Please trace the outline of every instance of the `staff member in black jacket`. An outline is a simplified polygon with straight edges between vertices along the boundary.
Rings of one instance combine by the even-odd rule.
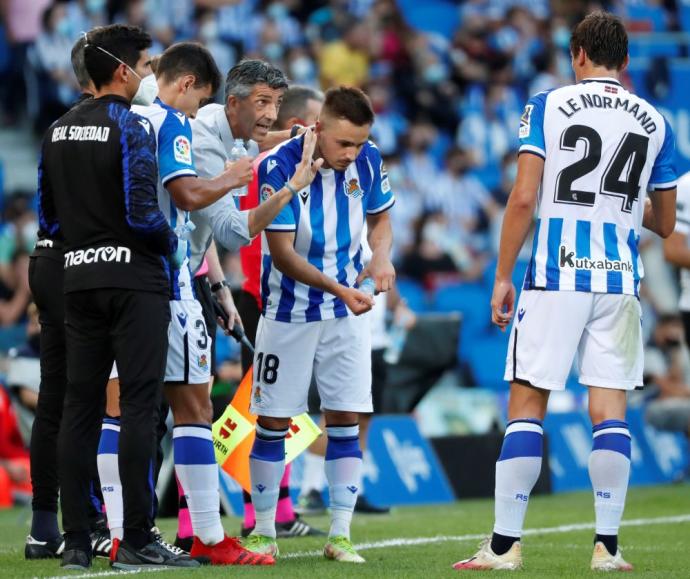
[[[29,281],[33,298],[39,310],[41,328],[40,345],[41,381],[35,417],[32,428],[31,444],[32,516],[31,530],[25,545],[25,559],[51,558],[61,555],[64,546],[57,520],[57,508],[59,488],[57,466],[57,440],[62,414],[67,378],[65,344],[63,291],[57,289],[63,287],[63,239],[60,232],[51,237],[46,230],[39,229],[38,240],[29,264]],[[108,557],[111,549],[110,536],[102,515],[91,500],[84,506],[89,510],[92,530],[91,538],[94,556]],[[84,64],[84,52],[85,38],[81,37],[74,45],[71,55],[72,66],[83,94],[74,106],[93,96],[94,88]],[[94,479],[97,475],[95,456],[91,467]],[[93,491],[100,491],[95,483]]]
[[[126,569],[144,566],[195,566],[199,563],[169,550],[151,537],[153,488],[148,482],[154,455],[156,416],[166,358],[169,311],[164,256],[173,255],[173,261],[180,263],[187,243],[176,238],[159,209],[156,195],[157,169],[154,131],[148,121],[130,111],[130,102],[150,103],[155,95],[149,91],[151,76],[149,54],[150,36],[137,27],[114,25],[93,30],[86,39],[85,64],[95,88],[94,99],[86,100],[59,119],[44,136],[39,173],[39,225],[51,238],[61,234],[64,239],[64,292],[68,382],[58,443],[58,460],[65,541],[62,567],[83,570],[92,565],[88,516],[84,507],[89,495],[89,463],[99,431],[105,387],[114,359],[120,374],[121,433],[119,438],[120,470],[123,486],[125,528],[123,541],[136,556],[125,561],[115,560],[113,566]]]

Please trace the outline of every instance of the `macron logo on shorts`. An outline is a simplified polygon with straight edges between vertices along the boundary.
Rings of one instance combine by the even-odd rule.
[[[131,251],[129,248],[120,246],[116,247],[110,246],[85,249],[67,252],[64,256],[65,259],[64,268],[86,264],[92,264],[102,262],[131,263]]]

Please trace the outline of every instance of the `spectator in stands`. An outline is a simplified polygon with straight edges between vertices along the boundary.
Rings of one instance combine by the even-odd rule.
[[[23,406],[33,412],[37,406],[39,388],[41,380],[40,371],[40,327],[37,308],[34,304],[30,304],[27,312],[28,316],[28,322],[26,332],[26,342],[22,345],[9,351],[7,379],[7,385]]]
[[[3,124],[10,125],[15,125],[19,119],[23,106],[27,101],[27,93],[25,79],[25,70],[28,52],[41,31],[41,16],[44,10],[51,4],[53,0],[6,0],[0,3],[0,20],[6,25],[10,52],[10,66],[5,77],[0,84],[4,114]]]
[[[366,24],[351,17],[344,25],[342,38],[326,43],[321,50],[319,59],[321,86],[324,90],[342,85],[360,87],[365,85],[369,75],[370,56],[369,49],[369,31]]]
[[[24,318],[30,298],[30,292],[28,284],[28,254],[23,251],[18,251],[13,258],[8,278],[0,281],[0,327],[5,327],[15,325]]]
[[[4,388],[0,385],[0,508],[12,506],[13,502],[25,502],[31,496],[31,489],[29,459],[29,454],[20,433],[16,416],[9,396]]]
[[[645,382],[650,384],[655,390],[655,396],[647,405],[646,420],[657,429],[681,432],[690,437],[690,386],[686,379],[686,371],[685,354],[683,350],[683,327],[680,317],[673,315],[665,315],[660,318],[654,331],[651,346],[645,349]]]
[[[42,132],[57,118],[66,112],[79,94],[79,86],[73,72],[70,57],[72,44],[70,23],[67,16],[66,4],[57,2],[51,5],[44,12],[42,18],[42,29],[35,43],[36,66],[40,90],[40,101],[39,114],[36,126],[37,132]]]

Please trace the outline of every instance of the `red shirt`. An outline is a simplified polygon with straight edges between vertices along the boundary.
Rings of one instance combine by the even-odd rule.
[[[260,311],[262,307],[260,291],[261,263],[262,258],[261,253],[261,236],[257,235],[255,239],[247,246],[243,246],[240,250],[240,255],[242,268],[245,279],[242,289],[255,297]],[[261,162],[268,155],[270,151],[265,151],[256,158],[253,164],[253,178],[248,187],[248,194],[240,199],[240,210],[246,210],[253,209],[259,205],[258,169]]]

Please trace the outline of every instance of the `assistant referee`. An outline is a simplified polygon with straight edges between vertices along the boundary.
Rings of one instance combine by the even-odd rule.
[[[45,134],[39,168],[39,218],[41,228],[51,236],[63,235],[64,241],[65,322],[68,382],[58,445],[59,470],[65,544],[62,566],[71,569],[86,569],[92,564],[88,517],[84,507],[89,495],[89,461],[100,426],[106,384],[114,359],[118,364],[121,386],[121,434],[119,439],[120,471],[123,484],[125,532],[123,541],[139,554],[141,565],[171,564],[150,535],[153,495],[148,476],[154,457],[156,416],[166,358],[169,315],[166,272],[161,257],[176,253],[179,241],[159,209],[156,195],[157,169],[154,131],[147,120],[129,111],[131,101],[146,103],[146,83],[141,80],[150,74],[150,36],[138,27],[115,25],[90,31],[85,49],[85,64],[96,90],[95,95],[61,117]]]

